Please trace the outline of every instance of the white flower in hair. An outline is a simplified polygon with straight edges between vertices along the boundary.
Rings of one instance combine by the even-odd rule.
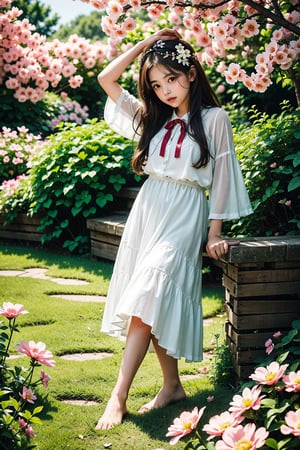
[[[157,40],[153,46],[155,48],[164,48],[165,46],[165,42],[164,42],[161,40]]]
[[[179,63],[183,65],[189,65],[189,63],[188,59],[190,58],[191,54],[190,50],[186,48],[180,43],[175,46],[175,47],[177,51],[177,55],[176,58],[178,62]]]

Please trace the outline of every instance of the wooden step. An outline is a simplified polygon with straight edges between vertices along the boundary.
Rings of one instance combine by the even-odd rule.
[[[0,238],[4,239],[13,240],[21,240],[33,242],[40,242],[41,240],[42,232],[37,230],[40,223],[40,216],[35,216],[31,217],[24,214],[19,214],[14,221],[8,224],[5,223],[6,221],[5,217],[0,215]]]
[[[87,227],[90,232],[90,249],[92,256],[98,257],[112,261],[115,260],[119,245],[130,210],[135,199],[139,191],[140,187],[127,187],[123,189],[116,195],[118,199],[121,210],[105,216],[87,220]]]
[[[108,216],[87,220],[87,227],[90,231],[91,254],[94,256],[114,261],[117,253],[120,241],[128,216],[128,211],[124,211],[122,212],[117,212]]]

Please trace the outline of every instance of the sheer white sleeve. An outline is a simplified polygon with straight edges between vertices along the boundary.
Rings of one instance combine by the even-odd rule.
[[[119,134],[129,139],[134,140],[138,140],[139,138],[135,131],[136,126],[139,120],[139,116],[136,116],[136,112],[137,112],[140,106],[140,102],[132,95],[127,91],[123,90],[119,97],[119,98],[116,104],[108,97],[105,107],[104,112],[104,119],[110,128]]]
[[[211,142],[211,151],[214,156],[213,162],[214,172],[212,185],[210,191],[210,208],[209,219],[221,219],[226,220],[234,219],[251,214],[253,212],[247,191],[246,190],[239,163],[236,156],[233,140],[232,128],[227,114],[223,109],[218,109],[213,121],[209,125],[209,133],[212,137]]]

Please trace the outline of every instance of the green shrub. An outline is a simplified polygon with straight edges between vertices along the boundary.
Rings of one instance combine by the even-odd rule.
[[[253,206],[254,214],[226,226],[228,234],[237,235],[264,236],[294,234],[299,234],[300,226],[300,122],[300,109],[292,110],[286,102],[282,106],[282,114],[270,116],[253,110],[251,118],[253,122],[249,127],[242,126],[234,130],[236,150],[240,162],[248,192]]]
[[[39,152],[33,162],[33,166],[30,170],[29,175],[31,179],[33,196],[33,202],[30,209],[32,213],[42,216],[40,230],[44,232],[42,243],[49,241],[63,243],[63,247],[73,251],[87,251],[88,233],[86,227],[86,219],[101,215],[109,210],[117,192],[127,183],[133,183],[135,179],[132,174],[131,164],[132,148],[132,143],[122,138],[107,127],[103,121],[99,122],[95,119],[87,124],[80,126],[70,125],[51,137],[48,142]]]

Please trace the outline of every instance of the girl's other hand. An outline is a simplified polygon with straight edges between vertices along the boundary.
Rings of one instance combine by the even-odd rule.
[[[227,255],[230,246],[239,245],[240,241],[239,240],[233,241],[229,241],[222,239],[219,237],[210,237],[206,245],[206,250],[209,257],[213,259],[217,260],[224,256],[226,253]]]

